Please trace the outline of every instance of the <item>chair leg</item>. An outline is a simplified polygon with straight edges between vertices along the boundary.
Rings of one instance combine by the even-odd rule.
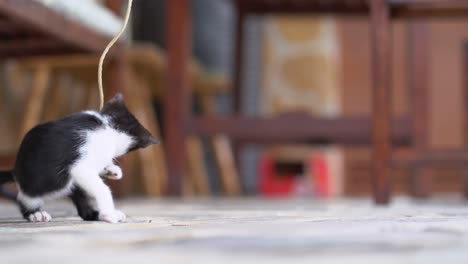
[[[239,196],[241,193],[240,180],[238,171],[235,165],[235,161],[234,152],[230,141],[228,137],[224,135],[215,135],[211,140],[213,148],[216,161],[218,165],[220,176],[222,180],[223,188],[226,195],[231,196]],[[205,95],[201,96],[203,112],[208,115],[216,113],[216,110],[214,96],[210,95]]]
[[[408,51],[409,65],[409,81],[411,109],[412,129],[412,135],[413,147],[416,148],[416,152],[422,154],[429,150],[429,117],[428,113],[429,107],[428,71],[429,59],[428,41],[429,25],[426,23],[417,21],[409,24],[408,40],[409,47]],[[431,195],[432,183],[432,169],[429,167],[418,167],[412,169],[410,177],[410,193],[417,198],[425,198]]]
[[[241,189],[240,185],[238,172],[235,163],[235,159],[233,155],[233,151],[230,140],[227,136],[217,135],[212,140],[213,147],[222,179],[223,187],[226,195],[231,196],[237,196],[241,195]]]
[[[145,190],[150,196],[160,196],[166,192],[167,177],[167,173],[165,165],[165,158],[162,145],[157,146],[144,149],[138,151],[138,155],[140,162]],[[138,90],[128,94],[129,101],[129,105],[135,115],[145,127],[147,127],[151,134],[157,138],[161,138],[156,116],[152,110],[151,98],[150,94],[149,85],[133,74],[131,74],[130,78],[133,88]]]
[[[391,129],[390,125],[391,111],[390,88],[391,78],[391,33],[390,12],[388,4],[386,0],[375,0],[370,1],[371,31],[371,41],[373,56],[373,72],[372,76],[373,96],[372,130],[373,142],[372,146],[373,152],[372,166],[373,188],[375,202],[380,205],[387,204],[390,202],[391,188],[391,170],[390,166],[391,152]]]
[[[200,138],[195,136],[189,136],[186,140],[188,166],[190,169],[190,173],[187,174],[191,176],[194,187],[194,191],[200,195],[206,196],[210,195],[209,183],[207,169],[205,165],[204,155],[202,142]]]

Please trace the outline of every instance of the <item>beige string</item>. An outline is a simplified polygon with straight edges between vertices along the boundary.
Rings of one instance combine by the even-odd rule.
[[[104,105],[104,93],[102,77],[103,65],[104,60],[107,54],[110,49],[120,37],[122,35],[126,28],[130,17],[132,6],[132,4],[133,0],[128,0],[128,4],[125,17],[124,22],[120,31],[109,43],[103,52],[100,58],[98,69],[98,87],[100,95],[100,106],[99,108],[101,111]]]

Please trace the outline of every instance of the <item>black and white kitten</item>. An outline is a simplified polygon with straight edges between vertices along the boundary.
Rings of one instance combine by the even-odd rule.
[[[15,180],[19,191],[17,201],[24,218],[32,222],[51,221],[51,216],[41,209],[45,199],[69,196],[76,207],[80,217],[85,220],[99,220],[114,223],[125,221],[125,214],[115,209],[111,191],[100,177],[106,177],[119,180],[122,176],[122,170],[114,163],[114,159],[136,149],[159,143],[138,121],[126,108],[122,95],[118,94],[110,100],[100,112],[87,111],[71,115],[60,120],[44,123],[35,127],[27,133],[21,144],[13,171],[0,173],[0,182]]]

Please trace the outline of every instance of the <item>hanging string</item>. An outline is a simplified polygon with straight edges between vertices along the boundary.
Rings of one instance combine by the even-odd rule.
[[[98,69],[98,85],[100,100],[100,106],[99,108],[101,111],[104,105],[104,93],[102,76],[104,60],[107,54],[110,49],[121,36],[124,32],[128,24],[131,12],[133,0],[128,0],[128,4],[124,20],[124,22],[120,31],[109,43],[103,52],[100,58]]]

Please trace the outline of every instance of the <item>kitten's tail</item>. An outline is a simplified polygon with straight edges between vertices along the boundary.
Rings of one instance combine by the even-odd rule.
[[[14,182],[14,179],[12,171],[0,171],[0,186],[6,183],[13,182]]]
[[[12,171],[0,171],[0,197],[1,197],[14,201],[16,200],[16,193],[13,192],[6,189],[2,188],[2,185],[7,184],[5,183],[13,182],[15,181],[13,175]]]

